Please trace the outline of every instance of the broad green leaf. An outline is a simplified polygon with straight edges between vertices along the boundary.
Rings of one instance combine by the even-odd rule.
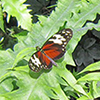
[[[44,73],[36,78],[35,78],[37,74],[35,73],[29,73],[31,74],[31,78],[28,72],[25,72],[17,70],[17,69],[16,67],[16,71],[12,71],[12,72],[11,76],[15,76],[18,80],[19,79],[17,83],[17,86],[20,88],[14,91],[7,93],[9,94],[4,95],[12,100],[19,100],[17,99],[24,100],[22,99],[27,100],[33,100],[31,99],[38,100],[50,100],[49,97],[56,99],[59,99],[68,100],[57,81],[55,74],[56,75],[53,71],[52,71],[48,73]]]
[[[0,87],[0,91],[1,89],[0,94],[4,94],[8,92],[12,92],[10,91],[13,90],[12,77],[9,77],[9,78],[2,81]]]
[[[100,81],[100,73],[98,72],[93,72],[95,73],[90,73],[85,75],[85,76],[82,77],[77,80],[78,82],[81,81],[94,81],[92,80],[96,81]]]
[[[98,94],[97,89],[98,88],[97,85],[98,81],[93,81],[93,89],[96,94]]]
[[[79,74],[89,71],[93,71],[100,70],[100,61],[97,62],[92,64],[91,64],[88,66],[83,70],[79,73]]]
[[[15,56],[16,56],[14,52],[10,49],[9,49],[5,51],[0,51],[0,78],[8,72],[7,69],[7,68],[11,68],[13,64]]]

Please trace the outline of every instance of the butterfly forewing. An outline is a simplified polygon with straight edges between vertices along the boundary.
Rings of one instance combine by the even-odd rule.
[[[71,29],[64,29],[60,31],[47,40],[44,45],[43,45],[41,49],[40,49],[35,53],[34,53],[29,61],[29,66],[32,70],[36,72],[40,71],[40,69],[48,69],[52,67],[52,65],[55,65],[56,67],[56,64],[54,60],[56,60],[60,58],[65,54],[66,50],[65,48],[67,44],[71,38],[73,34]]]
[[[60,58],[64,55],[65,51],[65,50],[64,46],[63,49],[60,45],[52,43],[52,46],[49,46],[47,51],[47,49],[43,49],[45,54],[46,54],[51,58],[54,60],[56,60]]]
[[[44,44],[42,48],[45,54],[46,54],[51,58],[54,60],[56,60],[60,58],[65,54],[66,50],[66,48],[65,48],[67,44],[71,38],[73,34],[72,35],[72,30],[70,29],[65,29],[60,31],[54,35]]]

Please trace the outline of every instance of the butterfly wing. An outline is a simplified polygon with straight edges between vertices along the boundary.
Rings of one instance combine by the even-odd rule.
[[[31,59],[29,61],[29,66],[32,70],[36,72],[40,71],[40,69],[47,69],[51,68],[53,64],[55,65],[57,64],[53,61],[60,58],[65,54],[66,50],[65,48],[70,39],[71,39],[72,35],[72,30],[70,29],[65,29],[60,31],[54,35],[49,39],[46,41],[46,42],[42,47],[42,48],[32,55]]]
[[[65,48],[67,44],[71,38],[73,34],[71,29],[64,29],[60,31],[54,35],[44,44],[42,48],[45,54],[49,56],[51,59],[56,60],[60,58],[65,54],[66,50],[66,48]]]
[[[36,72],[39,72],[42,68],[46,69],[50,69],[52,66],[52,62],[48,59],[49,58],[45,56],[41,51],[38,51],[32,55],[30,60],[29,61],[29,65],[30,69]]]

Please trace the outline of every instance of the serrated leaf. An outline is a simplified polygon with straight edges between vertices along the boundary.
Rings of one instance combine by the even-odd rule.
[[[96,15],[96,14],[100,12],[100,7],[99,9],[100,4],[100,0],[94,0],[96,1],[92,0],[90,2],[89,0],[89,4],[86,0],[85,2],[83,1],[77,1],[78,3],[75,7],[75,8],[72,12],[75,14],[73,16],[68,23],[71,27],[71,23],[72,25],[72,26],[77,28],[82,27],[83,24],[86,24],[84,22],[87,20],[91,20],[95,19]],[[75,20],[75,24],[74,22]]]
[[[22,3],[26,1],[24,0],[8,0],[10,1],[6,0],[1,0],[2,2],[3,10],[7,12],[8,14],[13,16],[17,18],[19,26],[20,24],[22,28],[29,30],[31,30],[32,23],[31,20],[31,15],[29,14],[29,10],[27,9],[27,5],[26,5]]]

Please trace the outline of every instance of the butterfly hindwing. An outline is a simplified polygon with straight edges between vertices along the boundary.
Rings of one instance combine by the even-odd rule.
[[[34,53],[29,61],[29,65],[30,69],[36,72],[39,72],[42,68],[46,69],[50,69],[52,66],[52,62],[40,51],[36,51],[38,52]]]
[[[31,57],[29,61],[29,65],[30,69],[36,72],[40,71],[41,67],[42,68],[40,59],[38,58],[37,54],[39,52],[34,53]]]
[[[47,40],[44,45],[43,45],[41,49],[40,49],[35,53],[34,53],[29,61],[29,66],[31,69],[32,70],[36,72],[40,71],[42,69],[49,69],[53,66],[52,65],[58,66],[57,65],[54,60],[56,60],[60,58],[65,54],[66,50],[66,46],[69,41],[71,38],[73,34],[72,35],[72,30],[70,29],[64,29],[60,31]]]

